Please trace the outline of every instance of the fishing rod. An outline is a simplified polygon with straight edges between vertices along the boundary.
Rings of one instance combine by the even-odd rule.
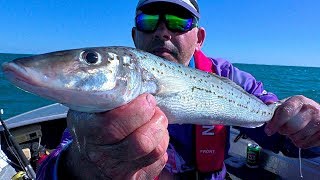
[[[1,115],[3,115],[3,109],[1,109],[0,112],[0,121],[2,125],[4,130],[5,136],[7,136],[11,142],[15,150],[18,155],[18,156],[22,161],[22,163],[26,172],[28,177],[33,180],[36,179],[36,175],[35,172],[30,164],[30,163],[27,159],[20,146],[17,142],[14,137],[10,132],[5,123],[3,119],[2,121]]]

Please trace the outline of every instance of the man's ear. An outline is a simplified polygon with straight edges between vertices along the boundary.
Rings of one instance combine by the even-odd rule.
[[[132,34],[131,32],[133,43],[134,41],[135,48],[136,46],[136,31],[137,31],[136,27],[132,27]]]
[[[205,39],[206,33],[205,29],[203,27],[200,27],[199,29],[198,27],[198,31],[197,35],[198,39],[197,44],[197,49],[199,49],[200,50],[203,44]]]

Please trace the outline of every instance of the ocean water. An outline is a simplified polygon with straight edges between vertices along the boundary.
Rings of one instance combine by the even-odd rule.
[[[281,99],[294,95],[303,95],[320,103],[320,67],[305,67],[283,66],[265,65],[243,64],[233,64],[237,67],[252,74],[257,80],[262,81],[266,90],[274,93]],[[53,103],[53,102],[25,92],[17,88],[8,82],[4,77],[2,71],[0,71],[0,108],[4,109],[5,113],[2,117],[5,119],[36,108]],[[25,54],[6,54],[0,53],[0,64],[6,61],[9,61],[18,57],[29,56]]]

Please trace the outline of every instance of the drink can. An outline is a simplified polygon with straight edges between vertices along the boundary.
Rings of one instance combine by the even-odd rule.
[[[249,143],[247,146],[247,152],[246,163],[247,167],[252,168],[258,168],[259,166],[260,157],[261,147],[257,144],[253,143]]]

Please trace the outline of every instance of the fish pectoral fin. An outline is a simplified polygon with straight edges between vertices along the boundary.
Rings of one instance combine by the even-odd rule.
[[[173,76],[168,76],[161,78],[161,79],[159,83],[159,89],[157,93],[159,95],[163,94],[168,95],[172,95],[181,92],[186,91],[188,87],[184,81]]]

